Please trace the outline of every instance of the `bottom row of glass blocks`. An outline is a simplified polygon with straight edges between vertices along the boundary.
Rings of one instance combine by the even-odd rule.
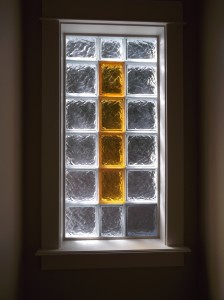
[[[143,236],[154,237],[157,235],[157,204],[143,204],[139,205],[116,205],[77,206],[67,207],[65,215],[65,238],[88,237],[139,237],[145,237]]]

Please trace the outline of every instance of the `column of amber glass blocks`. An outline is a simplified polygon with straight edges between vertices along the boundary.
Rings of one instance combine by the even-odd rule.
[[[100,167],[99,184],[99,188],[100,204],[123,204],[125,201],[125,188],[124,184],[125,180],[124,176],[125,158],[125,146],[124,135],[125,127],[124,104],[124,91],[125,87],[124,76],[124,63],[118,62],[100,62],[99,67],[99,92],[100,96],[99,101],[99,163]]]

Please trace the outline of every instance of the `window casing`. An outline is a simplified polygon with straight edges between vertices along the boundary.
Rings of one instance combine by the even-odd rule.
[[[45,267],[48,268],[49,257],[53,255],[55,259],[69,254],[71,259],[75,259],[76,254],[128,253],[154,253],[157,257],[158,253],[172,253],[178,257],[178,264],[182,264],[183,245],[183,131],[182,108],[182,24],[126,22],[84,21],[74,21],[56,20],[54,21],[43,21],[43,112],[42,171],[42,249],[38,253],[43,256],[42,261]],[[64,66],[63,55],[60,51],[63,47],[63,41],[61,37],[64,33],[68,34],[97,35],[111,36],[115,33],[120,36],[147,36],[152,35],[159,36],[159,58],[160,63],[159,78],[160,100],[159,108],[160,122],[159,126],[160,132],[160,142],[159,147],[160,151],[159,186],[160,199],[159,208],[159,235],[157,239],[125,240],[114,240],[109,242],[104,240],[92,241],[64,241],[63,231],[64,209],[63,201],[64,193],[62,171],[64,167],[63,163],[64,151],[62,144],[64,133],[64,115],[63,104],[64,94],[63,90],[64,82],[63,71],[60,66]],[[82,268],[76,259],[75,269],[77,265]],[[173,261],[169,259],[171,266]]]

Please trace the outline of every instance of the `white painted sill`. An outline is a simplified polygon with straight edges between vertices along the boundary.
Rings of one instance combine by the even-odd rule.
[[[159,267],[180,266],[184,266],[184,254],[190,252],[190,249],[186,247],[171,247],[167,246],[159,239],[137,239],[133,240],[114,240],[64,241],[59,249],[47,250],[42,249],[37,251],[37,256],[41,256],[41,264],[43,270],[70,269],[92,269],[115,268],[132,268]]]

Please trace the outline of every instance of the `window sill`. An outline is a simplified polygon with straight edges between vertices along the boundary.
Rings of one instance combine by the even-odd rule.
[[[41,256],[42,270],[59,269],[90,269],[113,268],[134,268],[151,267],[184,266],[184,254],[190,252],[190,249],[186,247],[167,247],[162,241],[157,239],[155,240],[135,239],[137,240],[110,240],[68,241],[64,241],[59,249],[51,250],[46,250],[42,249],[37,251],[37,256]]]

